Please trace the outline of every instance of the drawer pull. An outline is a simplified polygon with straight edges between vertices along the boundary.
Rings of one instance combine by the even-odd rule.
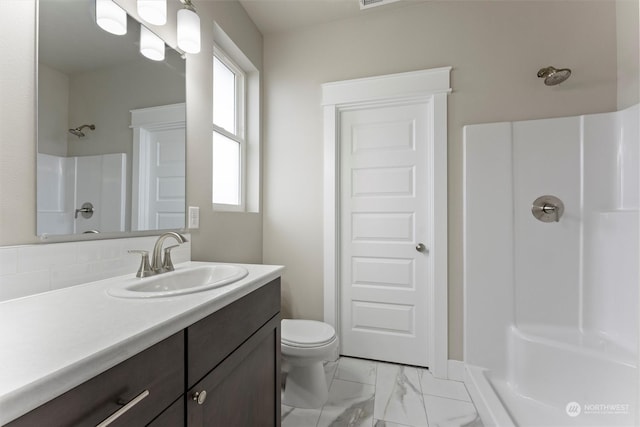
[[[109,425],[136,405],[150,394],[149,390],[145,390],[138,395],[103,421],[95,427],[106,427]]]
[[[193,395],[192,400],[196,401],[198,404],[199,405],[205,404],[204,403],[205,401],[207,396],[207,392],[204,390],[200,392],[195,392]]]

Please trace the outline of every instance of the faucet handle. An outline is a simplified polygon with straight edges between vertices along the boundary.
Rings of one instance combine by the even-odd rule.
[[[137,254],[142,255],[141,259],[141,263],[135,277],[141,278],[150,276],[154,274],[150,266],[149,259],[149,252],[145,250],[128,250],[128,253]]]
[[[164,249],[164,255],[163,259],[162,268],[165,271],[174,271],[174,267],[171,258],[170,254],[171,250],[179,246],[180,245],[171,245],[173,246],[169,246]]]

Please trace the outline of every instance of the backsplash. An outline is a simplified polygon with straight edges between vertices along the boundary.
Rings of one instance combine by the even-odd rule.
[[[12,299],[121,275],[135,275],[140,263],[140,255],[127,253],[131,249],[142,249],[151,252],[158,236],[145,236],[145,237],[33,245],[11,246],[0,247],[0,301]],[[191,260],[191,247],[189,241],[170,252],[174,265]],[[187,239],[190,240],[190,235],[186,234]]]

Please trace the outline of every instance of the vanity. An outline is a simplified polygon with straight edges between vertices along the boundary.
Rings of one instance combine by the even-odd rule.
[[[216,288],[169,296],[116,297],[108,292],[128,281],[139,282],[146,280],[128,277],[114,278],[0,303],[0,334],[4,341],[0,359],[0,425],[12,426],[172,426],[251,426],[280,424],[280,277],[282,266],[241,265],[248,273],[243,278]],[[177,273],[193,270],[216,264],[189,262],[175,266]],[[10,321],[12,314],[20,316]]]

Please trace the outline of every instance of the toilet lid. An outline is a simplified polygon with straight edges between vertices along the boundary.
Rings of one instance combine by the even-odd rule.
[[[320,346],[329,343],[335,339],[335,331],[332,326],[322,322],[310,320],[290,319],[283,319],[281,322],[281,342],[287,345],[297,347],[311,347]]]

